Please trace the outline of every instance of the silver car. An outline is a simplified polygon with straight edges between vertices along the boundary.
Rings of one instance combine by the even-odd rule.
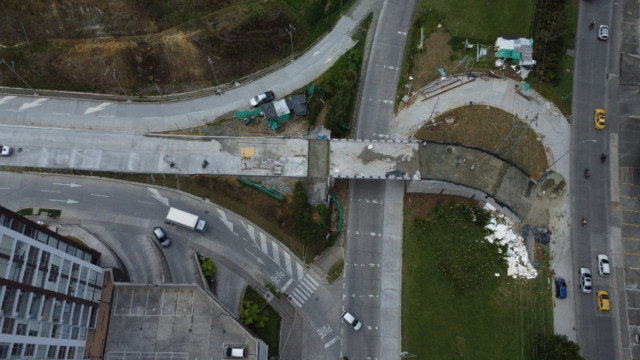
[[[608,26],[606,25],[600,25],[598,31],[598,38],[601,40],[606,41],[608,38]]]
[[[580,268],[580,288],[581,292],[586,293],[591,293],[592,291],[592,277],[590,269],[586,268]]]

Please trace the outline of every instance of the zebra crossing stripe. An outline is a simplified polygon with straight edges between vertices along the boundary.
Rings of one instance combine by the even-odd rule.
[[[310,276],[305,277],[305,279],[306,279],[314,285],[314,289],[318,287],[318,283],[315,281],[313,277],[309,275]]]
[[[285,264],[285,270],[289,276],[292,276],[293,272],[292,273],[291,259],[289,253],[286,251],[284,251],[283,256],[284,254]]]
[[[296,289],[301,293],[303,293],[308,299],[308,297],[312,295],[310,294],[313,293],[309,291],[302,286],[298,286]]]
[[[303,302],[305,302],[308,298],[299,288],[295,288],[297,289],[294,289],[293,294],[298,296],[302,301]]]
[[[303,287],[309,290],[309,292],[314,293],[312,292],[316,289],[314,288],[313,288],[305,282],[306,276],[300,283],[302,286]]]
[[[292,297],[289,298],[293,301],[291,302],[294,302],[300,309],[302,306],[302,304],[300,303],[292,296]]]
[[[268,255],[268,249],[266,241],[266,237],[265,234],[261,233],[259,233],[261,249],[263,253]]]
[[[273,255],[272,257],[275,263],[279,266],[280,266],[279,249],[277,242],[272,240],[271,242],[272,244],[272,249]]]

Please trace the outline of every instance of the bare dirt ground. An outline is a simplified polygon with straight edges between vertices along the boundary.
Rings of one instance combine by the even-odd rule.
[[[0,26],[0,57],[8,62],[15,61],[17,72],[34,88],[120,93],[120,88],[106,69],[115,70],[117,80],[129,95],[150,95],[180,92],[216,85],[211,66],[220,83],[229,82],[257,71],[286,57],[290,52],[290,38],[284,29],[291,23],[297,28],[294,46],[304,42],[306,31],[293,14],[282,6],[274,6],[273,1],[256,1],[239,0],[232,3],[195,0],[154,1],[96,0],[62,0],[53,2],[42,0],[23,2],[9,0],[3,2]],[[4,65],[0,70],[0,86],[25,86]],[[206,60],[210,57],[213,62],[212,67]]]

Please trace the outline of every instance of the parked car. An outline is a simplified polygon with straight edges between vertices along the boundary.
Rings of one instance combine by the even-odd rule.
[[[362,323],[358,320],[350,313],[346,310],[342,315],[342,317],[346,322],[352,326],[354,330],[358,330],[362,327]]]
[[[611,275],[610,274],[610,267],[609,263],[608,258],[607,256],[603,254],[599,254],[598,256],[597,254],[598,270],[600,275],[605,276]]]
[[[166,234],[162,228],[161,227],[157,227],[153,229],[153,231],[154,235],[159,242],[163,247],[168,247],[171,243],[170,239],[166,236]]]
[[[610,301],[609,296],[607,291],[603,290],[598,290],[597,293],[597,303],[598,311],[602,312],[609,311],[610,311]]]
[[[606,25],[600,25],[598,31],[598,38],[601,40],[606,41],[608,38],[608,26]]]
[[[252,107],[256,107],[274,100],[275,96],[274,92],[272,91],[267,91],[265,92],[257,95],[250,100],[250,104]]]
[[[241,347],[237,346],[226,346],[224,350],[224,355],[226,359],[243,359],[247,357],[247,347],[245,346]]]
[[[605,110],[601,108],[596,108],[594,113],[595,125],[595,129],[601,130],[605,128],[606,119]]]
[[[592,291],[592,278],[590,269],[586,268],[580,268],[580,290],[584,293],[591,293]]]
[[[566,281],[562,278],[558,277],[560,278],[556,278],[555,282],[556,292],[556,298],[562,299],[566,298],[567,294],[567,288]]]
[[[0,145],[1,149],[0,154],[2,156],[9,156],[11,155],[13,150],[10,146],[4,145]]]

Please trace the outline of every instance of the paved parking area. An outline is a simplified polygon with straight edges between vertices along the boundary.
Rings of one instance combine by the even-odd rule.
[[[197,286],[165,285],[150,284],[146,285],[132,285],[117,283],[113,293],[111,314],[104,357],[109,360],[160,359],[198,359],[223,358],[222,353],[225,345],[248,346],[249,359],[255,359],[259,344],[236,320],[201,289]]]

